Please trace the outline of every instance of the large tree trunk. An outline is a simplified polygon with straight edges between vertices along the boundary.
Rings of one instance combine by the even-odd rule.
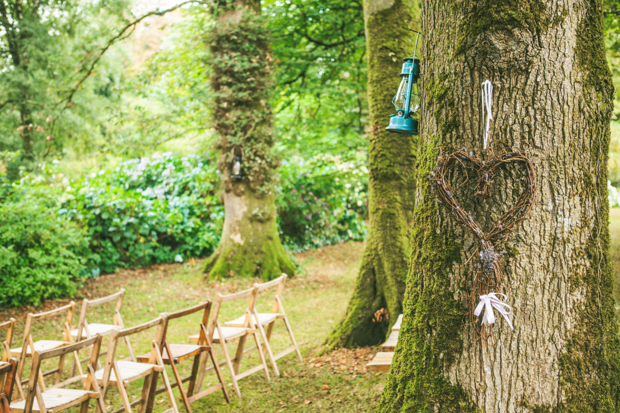
[[[355,291],[349,303],[345,317],[327,340],[327,348],[375,345],[385,339],[386,333],[401,312],[410,252],[410,229],[413,207],[415,184],[414,170],[415,160],[414,143],[417,137],[387,132],[385,128],[395,109],[391,102],[401,80],[399,74],[404,58],[413,52],[412,34],[408,29],[418,29],[419,8],[415,0],[365,0],[364,5],[368,59],[368,94],[370,115],[369,130],[370,141],[369,152],[369,205],[370,229]],[[384,313],[375,317],[375,313],[384,309],[393,317],[386,318]]]
[[[613,89],[605,57],[601,1],[597,0],[459,1],[430,0],[423,2],[422,25],[425,36],[421,73],[424,87],[421,142],[417,153],[418,181],[412,245],[412,266],[408,280],[403,323],[395,356],[379,408],[379,412],[620,412],[620,351],[612,294],[612,276],[609,258],[607,164]],[[502,319],[493,326],[493,341],[482,343],[467,320],[467,296],[472,275],[466,262],[478,245],[437,202],[426,176],[436,164],[438,145],[449,151],[464,147],[480,151],[482,142],[481,83],[489,78],[494,85],[491,133],[497,147],[530,148],[537,171],[538,192],[531,212],[509,239],[508,258],[503,261],[509,305],[513,306],[513,332]],[[509,173],[497,177],[491,205],[515,202],[518,184]]]
[[[211,84],[215,97],[211,112],[213,124],[220,138],[218,146],[221,152],[219,165],[222,175],[225,209],[225,220],[223,233],[216,251],[206,262],[205,271],[212,277],[223,277],[236,275],[272,279],[284,274],[293,275],[294,266],[279,240],[276,223],[275,193],[273,183],[274,170],[278,163],[273,154],[272,114],[269,99],[271,55],[269,33],[260,15],[260,0],[239,1],[217,0],[212,9],[217,22],[212,28],[209,44],[211,54],[209,62],[213,68]],[[232,175],[231,166],[237,156],[242,156],[241,178],[235,179]]]

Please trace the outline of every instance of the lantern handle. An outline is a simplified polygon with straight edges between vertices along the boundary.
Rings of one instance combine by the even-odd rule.
[[[406,29],[412,32],[417,33],[415,46],[414,49],[413,57],[415,58],[416,56],[417,48],[419,37],[422,33],[422,32],[416,30],[408,29]]]

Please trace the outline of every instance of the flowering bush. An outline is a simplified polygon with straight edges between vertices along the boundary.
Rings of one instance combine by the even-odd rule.
[[[293,250],[298,251],[348,240],[363,240],[367,234],[367,228],[363,220],[367,213],[367,196],[368,170],[363,159],[344,161],[338,156],[323,155],[307,159],[295,158],[280,165],[281,179],[277,196],[278,221],[283,243]]]
[[[128,160],[115,168],[91,173],[72,181],[62,173],[57,162],[41,165],[37,173],[26,175],[17,183],[0,182],[0,200],[3,208],[0,212],[0,230],[5,231],[0,241],[0,275],[11,282],[6,284],[13,296],[11,303],[0,302],[0,305],[37,304],[43,299],[72,294],[76,280],[121,269],[167,262],[181,262],[190,257],[203,257],[211,253],[218,244],[224,217],[224,209],[219,200],[219,177],[214,164],[196,156],[183,156],[166,153],[148,158]],[[277,187],[278,223],[283,243],[290,249],[297,251],[348,240],[361,240],[368,234],[363,220],[367,213],[366,198],[368,172],[362,159],[344,162],[340,157],[321,156],[308,159],[294,158],[280,166],[281,178]]]
[[[25,176],[18,184],[13,186],[13,191],[27,197],[35,198],[56,210],[58,215],[66,217],[86,228],[90,236],[91,261],[103,272],[113,272],[119,267],[127,268],[174,261],[181,262],[186,258],[208,255],[218,243],[223,220],[223,209],[216,195],[216,185],[219,179],[214,168],[204,162],[196,156],[180,156],[166,153],[161,155],[127,161],[112,170],[104,170],[86,175],[77,181],[71,182],[61,173],[56,165],[43,165],[40,174]]]

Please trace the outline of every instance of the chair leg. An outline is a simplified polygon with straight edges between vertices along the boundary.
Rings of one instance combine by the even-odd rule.
[[[257,323],[258,328],[262,338],[264,347],[266,351],[273,368],[276,377],[280,377],[279,369],[278,368],[267,337],[263,328],[261,324]],[[264,355],[262,346],[259,351]]]
[[[258,339],[257,335],[255,333],[251,335],[254,337],[254,338],[261,362],[263,366],[266,377],[268,382],[270,382],[270,378],[267,365],[264,356],[261,346],[261,344]]]
[[[222,346],[226,362],[230,371],[231,376],[233,385],[236,391],[237,395],[241,398],[241,395],[239,387],[236,378],[236,374],[231,360],[228,351],[226,347],[226,343],[224,339],[221,339],[220,342]]]
[[[247,335],[245,335],[239,338],[239,342],[237,348],[234,365],[234,373],[237,374],[239,373],[239,369],[242,359],[244,353],[245,343],[247,339]]]
[[[177,368],[172,358],[170,358],[170,364],[172,368],[174,377],[176,382],[177,382],[179,391],[181,395],[181,398],[186,409],[188,413],[192,413],[188,397],[183,387],[183,382],[180,376]],[[168,386],[170,391],[169,395],[172,394],[171,386]],[[192,372],[192,378],[195,378],[194,372]],[[167,354],[171,354],[170,350]],[[172,395],[172,399],[174,399],[174,395]],[[199,357],[196,355],[195,359]]]
[[[295,348],[298,357],[301,362],[303,362],[303,358],[301,354],[298,346],[293,334],[292,329],[288,320],[285,316],[283,319],[293,345]]]
[[[80,413],[86,413],[88,412],[90,399],[87,400],[81,403]]]
[[[227,390],[226,385],[217,361],[214,355],[212,347],[209,351],[209,354],[212,362],[218,379],[222,387],[222,390],[227,403],[231,403],[230,397]],[[205,363],[205,369],[206,367],[206,361]]]
[[[176,403],[175,397],[172,390],[171,384],[168,378],[163,360],[161,355],[162,353],[154,341],[153,346],[155,350],[155,357],[158,365],[163,367],[163,370],[161,372],[164,383],[166,390],[171,406],[173,413],[179,413]],[[179,376],[179,383],[181,394],[183,395],[182,383]],[[168,348],[169,353],[168,354],[172,355]],[[146,413],[150,413],[150,411]],[[176,369],[175,367],[172,368]]]
[[[117,388],[121,396],[121,399],[126,413],[132,413],[131,404],[130,404],[127,392],[123,383],[123,379],[117,381],[118,385]],[[120,378],[117,371],[115,372],[115,377]]]
[[[202,384],[202,377],[204,377],[204,368],[206,368],[206,355],[204,351],[194,357],[190,379],[187,392],[188,397],[191,397],[195,392],[199,392]],[[195,385],[200,384],[197,386]]]
[[[154,406],[154,402],[157,390],[157,384],[158,376],[157,372],[153,371],[144,381],[141,399],[142,401],[139,411],[139,413],[143,413],[147,411],[152,412]]]

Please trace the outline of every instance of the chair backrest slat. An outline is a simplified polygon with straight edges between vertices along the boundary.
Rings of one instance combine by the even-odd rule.
[[[119,338],[137,334],[146,330],[148,330],[157,326],[161,327],[163,323],[166,319],[167,315],[161,316],[155,319],[137,326],[132,327],[125,329],[116,332],[116,336]]]
[[[257,282],[255,285],[258,288],[259,292],[266,290],[273,287],[279,286],[279,285],[284,283],[287,277],[286,273],[281,275],[281,276],[275,279],[268,282],[258,284]]]
[[[87,303],[89,307],[102,305],[113,301],[121,299],[124,297],[125,289],[122,289],[116,293],[107,296],[92,300],[85,300]]]
[[[46,312],[34,314],[29,312],[28,316],[35,320],[50,318],[54,316],[58,315],[64,312],[68,312],[68,321],[70,322],[72,317],[75,306],[75,304],[72,300],[68,305],[51,310]]]
[[[209,300],[207,301],[189,308],[184,309],[176,311],[171,313],[167,313],[168,321],[173,320],[179,318],[181,318],[186,316],[200,311],[204,311],[206,307],[211,305],[211,301]]]
[[[235,293],[222,296],[218,294],[221,298],[222,303],[239,300],[250,296],[254,293],[254,290],[255,289],[251,288],[246,290]]]
[[[45,360],[51,358],[57,357],[81,350],[85,348],[95,344],[99,339],[100,335],[96,335],[89,339],[81,341],[80,342],[54,349],[39,352],[39,356],[40,360]]]

